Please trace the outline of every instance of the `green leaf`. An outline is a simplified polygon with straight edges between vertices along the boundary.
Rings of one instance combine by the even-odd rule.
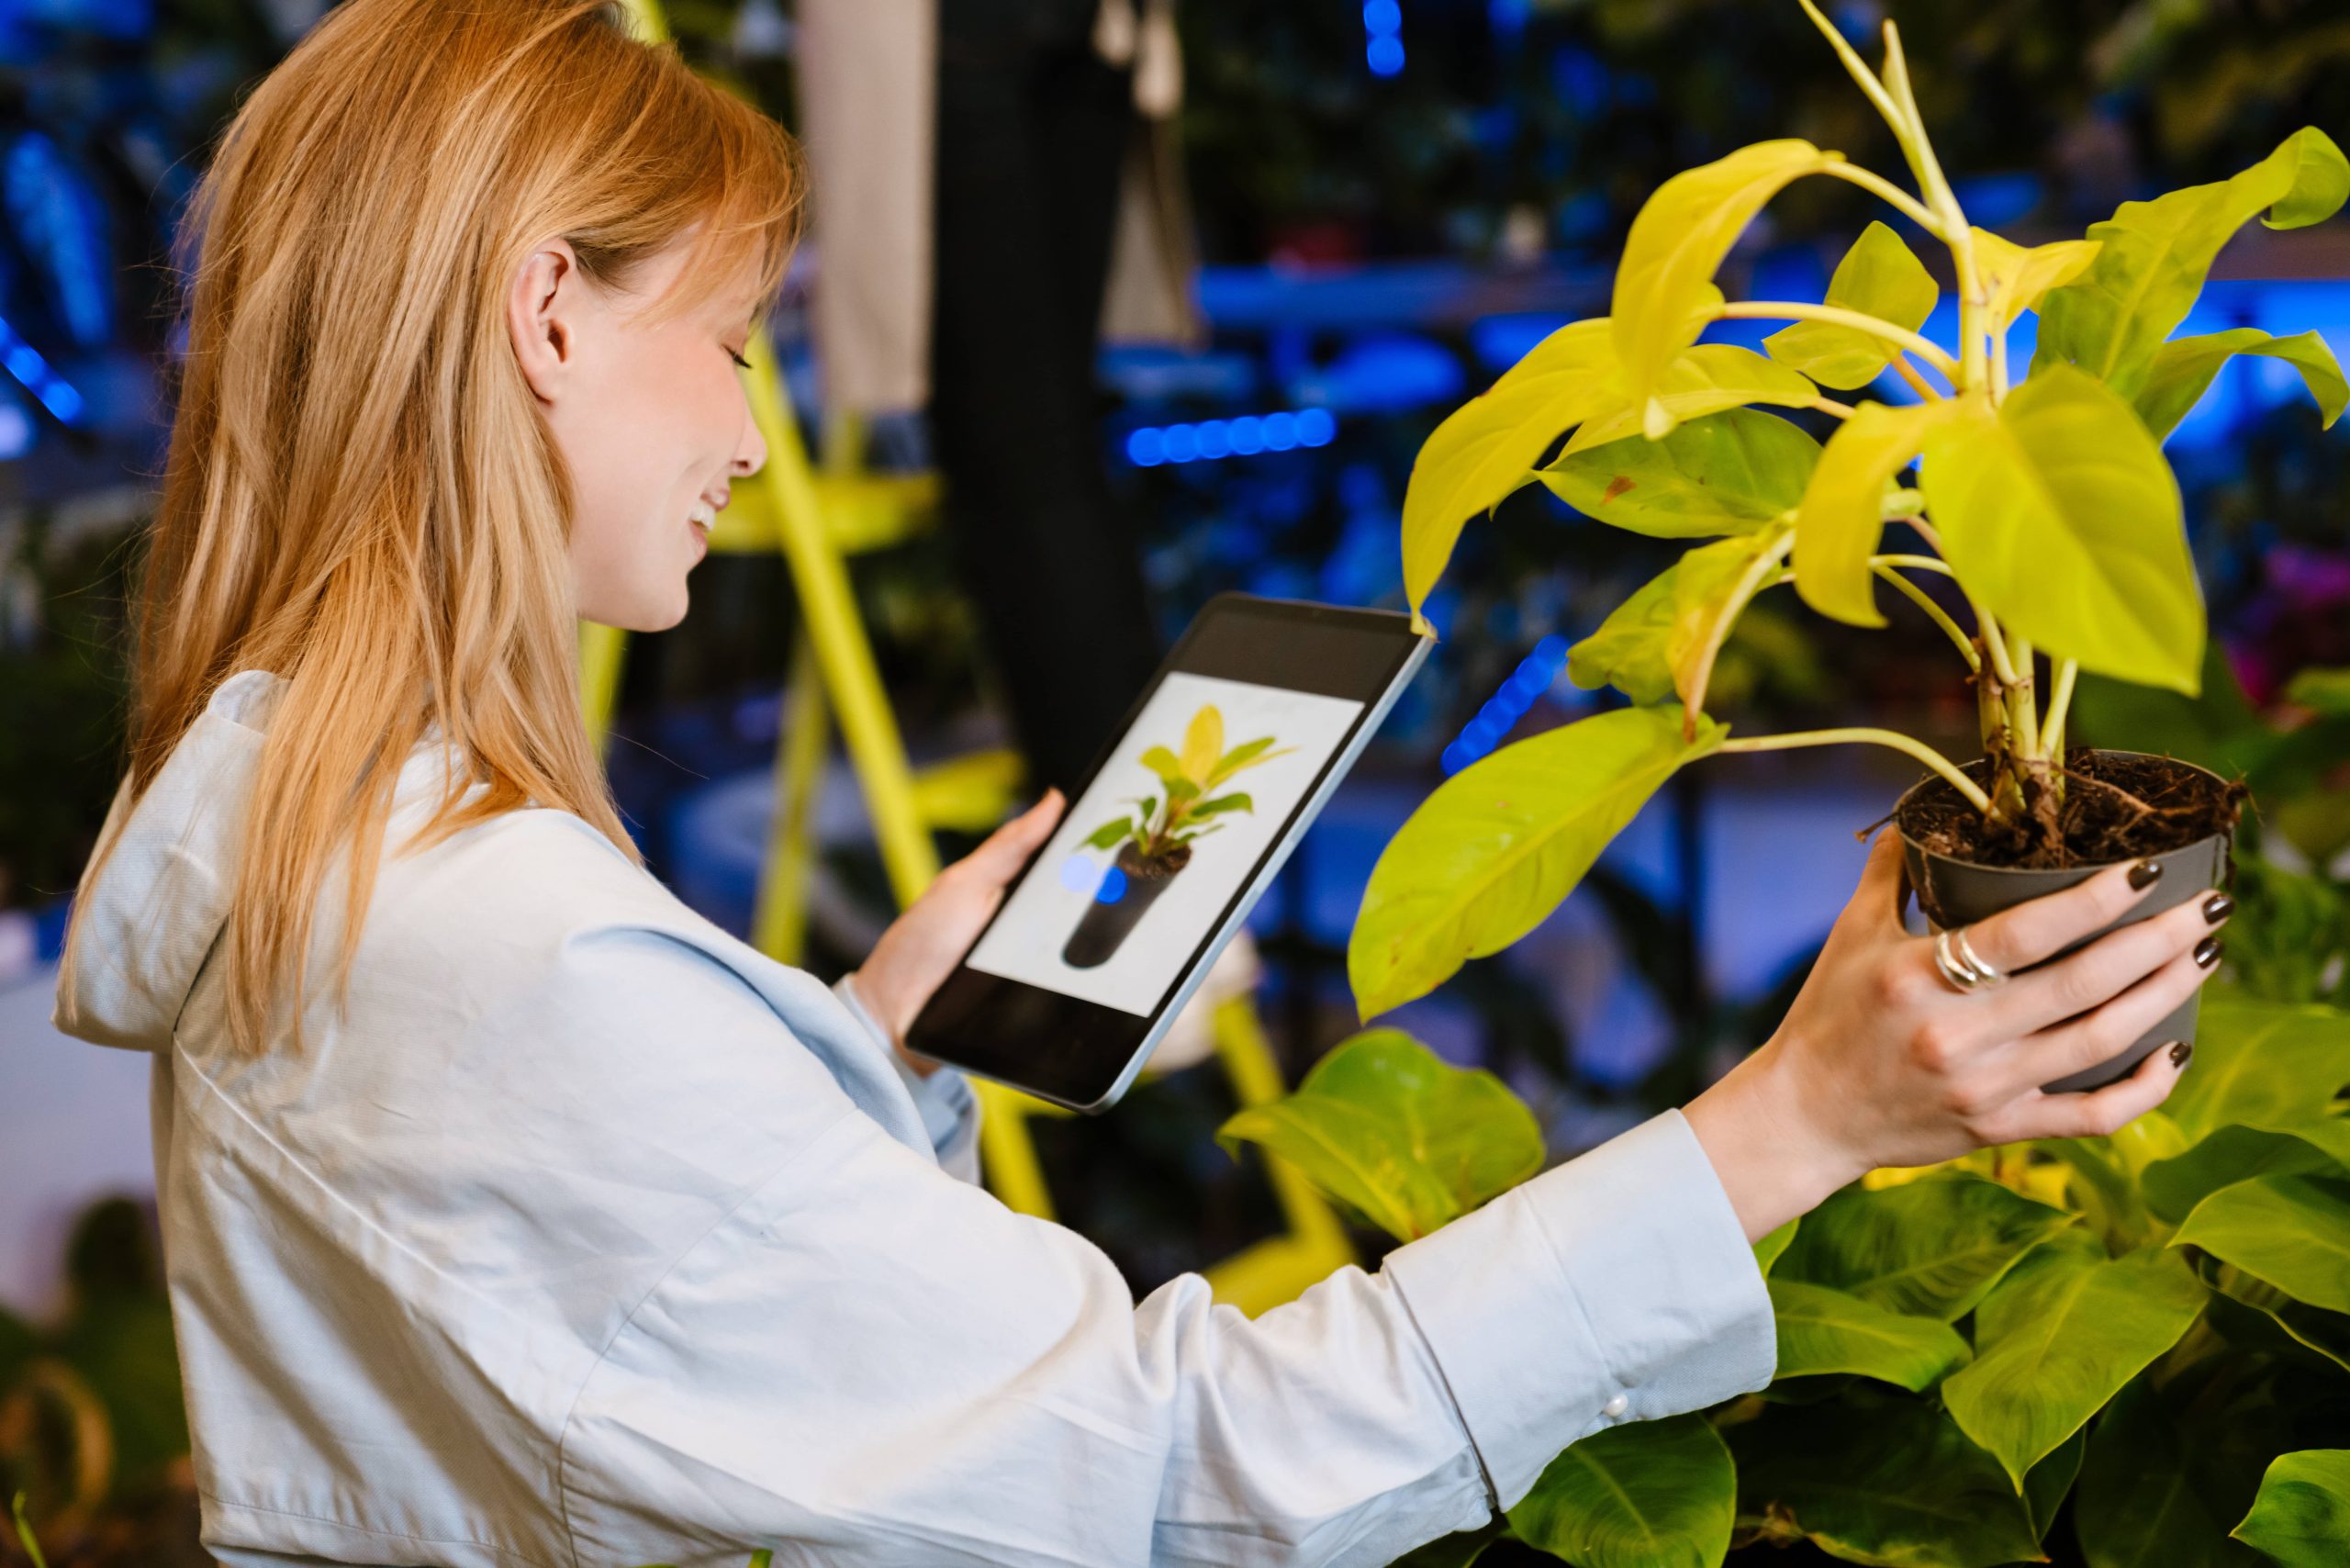
[[[2048,292],[2076,279],[2093,263],[2101,247],[2095,240],[2058,241],[2027,249],[1980,229],[1972,229],[1975,256],[1996,330],[2005,330],[2026,310],[2033,308]]]
[[[2111,218],[2091,226],[2087,235],[2102,247],[2086,274],[2043,299],[2033,372],[2068,362],[2129,397],[2140,390],[2159,346],[2185,318],[2201,289],[2216,253],[2244,223],[2266,209],[2269,228],[2299,228],[2332,216],[2350,192],[2350,164],[2326,133],[2311,126],[2296,132],[2260,163],[2225,181],[2175,191],[2152,201],[2124,203]]]
[[[1086,846],[1097,849],[1110,849],[1136,829],[1133,821],[1126,818],[1118,818],[1106,823],[1093,832],[1085,841]]]
[[[1760,1271],[1767,1278],[1777,1260],[1796,1235],[1800,1223],[1800,1216],[1789,1220],[1754,1243],[1753,1248]]]
[[[2074,1223],[2066,1212],[2022,1197],[2004,1185],[1968,1174],[1930,1177],[1873,1192],[1855,1185],[1837,1193],[1807,1215],[1774,1272],[1774,1279],[1800,1279],[1846,1291],[1887,1310],[1953,1322],[1974,1307],[2025,1253]]]
[[[1688,349],[1668,366],[1651,400],[1664,409],[1673,425],[1751,404],[1807,408],[1818,403],[1818,389],[1803,375],[1740,345],[1706,343]],[[1562,457],[1648,433],[1639,408],[1620,396],[1606,410],[1583,422],[1561,447]]]
[[[1700,719],[1694,740],[1683,740],[1680,715],[1647,708],[1605,712],[1508,746],[1451,777],[1414,813],[1383,852],[1371,874],[1348,949],[1349,976],[1360,1013],[1369,1018],[1433,990],[1470,958],[1500,951],[1531,930],[1570,893],[1599,853],[1674,770],[1718,747],[1728,732],[1709,719]]]
[[[1713,653],[1753,594],[1740,591],[1751,569],[1763,554],[1775,555],[1786,544],[1785,530],[1724,539],[1686,552],[1680,561],[1628,599],[1594,633],[1569,649],[1569,678],[1587,689],[1611,684],[1643,706],[1695,692]]]
[[[1903,241],[1885,223],[1873,220],[1841,261],[1829,284],[1823,303],[1862,312],[1911,331],[1919,330],[1930,315],[1940,293],[1930,274]],[[1880,339],[1852,328],[1815,321],[1799,321],[1765,338],[1764,348],[1771,357],[1824,386],[1846,390],[1865,386],[1883,373],[1897,351]]]
[[[2163,343],[2154,353],[2145,379],[2132,400],[2143,421],[2158,440],[2166,437],[2199,400],[2224,363],[2234,354],[2244,353],[2277,358],[2294,366],[2320,407],[2322,426],[2330,428],[2350,402],[2350,386],[2329,345],[2316,330],[2280,339],[2256,328],[2242,327],[2213,333],[2177,339]]]
[[[1203,787],[1212,788],[1243,770],[1292,753],[1295,748],[1285,748],[1281,751],[1267,753],[1275,737],[1268,735],[1245,743],[1225,754],[1209,774]]]
[[[2350,1312],[2350,1180],[2307,1174],[2268,1174],[2221,1189],[2195,1207],[2173,1238],[2172,1247],[2195,1245],[2303,1303],[2336,1313]]]
[[[2166,1394],[2156,1390],[2148,1375],[2129,1384],[2098,1417],[2089,1436],[2075,1506],[2075,1529],[2089,1568],[2260,1568],[2257,1555],[2227,1539],[2226,1520],[2239,1516],[2251,1496],[2259,1461],[2244,1476],[2241,1448],[2258,1441],[2260,1414],[2208,1408],[2191,1388],[2175,1387]],[[2185,1381],[2208,1386],[2211,1372],[2231,1371],[2234,1358],[2212,1357]]]
[[[1931,431],[1953,418],[1962,404],[1947,400],[1898,407],[1865,401],[1832,433],[1806,489],[1796,513],[1793,561],[1798,595],[1815,610],[1854,625],[1881,626],[1886,621],[1875,607],[1870,562],[1883,535],[1884,498],[1888,483],[1916,456]]]
[[[2350,714],[2350,668],[2313,668],[2300,670],[2288,684],[2285,694],[2291,702],[2324,713],[2340,715]]]
[[[2335,1158],[2304,1138],[2288,1133],[2232,1125],[2221,1127],[2183,1154],[2153,1162],[2146,1168],[2141,1183],[2149,1208],[2157,1217],[2175,1226],[2204,1200],[2218,1190],[2266,1174],[2333,1173],[2350,1175]]]
[[[1416,615],[1447,565],[1465,521],[1490,510],[1533,477],[1533,464],[1561,433],[1622,401],[1609,321],[1599,319],[1571,323],[1541,341],[1486,392],[1458,409],[1438,427],[1417,454],[1407,486],[1402,521],[1404,573],[1407,597]]]
[[[2230,989],[2211,988],[2202,1000],[2195,1060],[2164,1106],[2189,1139],[2199,1139],[2230,1124],[2296,1135],[2343,1159],[2350,1126],[2328,1112],[2334,1092],[2350,1081],[2350,1014],[2322,1005],[2274,1002],[2243,995]]]
[[[1736,1483],[1730,1453],[1710,1424],[1696,1414],[1604,1428],[1572,1445],[1551,1462],[1525,1498],[1508,1510],[1509,1523],[1519,1539],[1584,1568],[1717,1568],[1726,1557],[1734,1519]]]
[[[1993,612],[2054,657],[2076,658],[2084,669],[2195,694],[2206,633],[2201,595],[2187,544],[2177,483],[2154,440],[2122,398],[2076,369],[2059,364],[2024,383],[1995,412],[1984,399],[1973,398],[1927,434],[1919,484],[1943,540],[1944,555],[1963,584]]]
[[[1657,398],[1667,369],[1694,342],[1701,327],[1692,319],[1725,255],[1756,213],[1785,185],[1841,159],[1796,138],[1754,144],[1671,178],[1651,196],[1634,220],[1618,263],[1610,313],[1612,337],[1631,405],[1651,439],[1669,434],[1675,419]]]
[[[1236,792],[1207,801],[1191,808],[1185,815],[1192,820],[1236,811],[1253,812],[1253,803],[1249,795],[1242,792]]]
[[[2207,1308],[2212,1327],[2229,1344],[2250,1350],[2313,1356],[2350,1372],[2350,1315],[2331,1312],[2298,1301],[2278,1289],[2208,1253],[2197,1253],[2197,1274],[2214,1294]]]
[[[2143,1368],[2177,1343],[2201,1310],[2207,1293],[2182,1259],[2159,1247],[2109,1260],[2092,1238],[2077,1232],[2042,1247],[2022,1261],[1982,1304],[1976,1314],[1975,1361],[1943,1382],[1942,1394],[1950,1413],[1973,1439],[1996,1455],[2020,1489],[2030,1468],[2068,1439]]]
[[[1508,1532],[1505,1519],[1496,1518],[1477,1529],[1456,1532],[1426,1543],[1395,1560],[1389,1568],[1470,1568],[1489,1545]]]
[[[1181,762],[1170,749],[1164,745],[1152,745],[1140,757],[1142,765],[1153,771],[1164,782],[1171,784],[1185,778]]]
[[[1688,538],[1752,532],[1795,508],[1821,448],[1808,434],[1784,419],[1743,408],[1684,422],[1661,442],[1634,436],[1562,456],[1537,476],[1560,499],[1595,520],[1652,537]]]
[[[1862,1383],[1844,1398],[1818,1405],[1782,1406],[1728,1432],[1738,1469],[1740,1523],[1759,1527],[1768,1538],[1807,1537],[1838,1559],[1884,1568],[1988,1568],[2042,1557],[2029,1508],[1992,1457],[1972,1442],[1945,1415],[1913,1396]]]
[[[2087,1430],[2084,1428],[2076,1431],[2045,1459],[2032,1468],[2026,1479],[2025,1499],[2034,1535],[2044,1540],[2057,1513],[2077,1479],[2086,1451]]]
[[[1777,1378],[1841,1373],[1865,1375],[1917,1393],[1933,1385],[1968,1356],[1967,1343],[1953,1329],[1938,1320],[1891,1313],[1849,1294],[1792,1278],[1766,1281],[1777,1320]]]
[[[1422,1237],[1535,1173],[1545,1153],[1539,1126],[1527,1107],[1490,1071],[1453,1068],[1398,1029],[1373,1029],[1344,1041],[1316,1063],[1292,1095],[1247,1108],[1225,1122],[1216,1136],[1228,1150],[1243,1140],[1260,1144],[1402,1240]]]
[[[2304,1450],[2280,1455],[2269,1465],[2251,1510],[2230,1534],[2265,1553],[2282,1568],[2337,1568],[2350,1557],[2350,1450]]]

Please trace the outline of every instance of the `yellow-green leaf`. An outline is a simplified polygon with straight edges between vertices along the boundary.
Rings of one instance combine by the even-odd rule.
[[[1953,1322],[1974,1307],[2022,1256],[2075,1222],[2068,1213],[2026,1198],[2001,1184],[1968,1175],[1937,1175],[1874,1192],[1854,1185],[1839,1192],[1807,1215],[1772,1277],[1806,1280],[1848,1292],[1886,1309]]]
[[[1945,557],[1967,589],[1989,610],[2054,657],[2076,659],[2086,670],[2195,695],[2199,689],[2205,632],[2204,606],[2187,544],[2177,483],[2152,435],[2117,392],[2076,368],[2058,364],[2024,383],[1995,413],[1982,398],[1969,398],[1926,436],[1919,485],[1942,535]]]
[[[1873,220],[1841,261],[1829,285],[1823,303],[1863,312],[1913,332],[1923,325],[1938,298],[1939,289],[1926,269],[1897,234],[1883,222]],[[1883,373],[1897,350],[1878,338],[1847,326],[1800,320],[1765,339],[1764,348],[1774,360],[1800,372],[1820,385],[1841,389],[1862,387]]]
[[[1834,1288],[1792,1279],[1767,1280],[1776,1322],[1778,1378],[1843,1373],[1863,1375],[1919,1393],[1931,1386],[1968,1357],[1967,1344],[1953,1328],[1932,1318],[1894,1313]]]
[[[1247,1108],[1225,1122],[1216,1136],[1228,1150],[1240,1141],[1256,1142],[1297,1167],[1309,1179],[1404,1241],[1424,1236],[1535,1173],[1545,1153],[1540,1129],[1529,1109],[1490,1071],[1454,1068],[1401,1030],[1374,1028],[1342,1042],[1315,1065],[1293,1094]]]
[[[1972,229],[1975,262],[1988,299],[1994,329],[2005,330],[2051,291],[2075,280],[2093,263],[2100,249],[2100,241],[2093,240],[2064,241],[2026,248],[1981,229]]]
[[[1225,730],[1220,711],[1214,704],[1206,704],[1198,710],[1188,725],[1181,756],[1181,775],[1195,784],[1203,784],[1223,755]]]
[[[2280,359],[2296,368],[2320,408],[2323,426],[2331,427],[2350,402],[2350,385],[2325,339],[2314,330],[2280,339],[2255,328],[2244,327],[2168,341],[2155,352],[2144,381],[2132,400],[2143,421],[2158,440],[2166,437],[2200,398],[2228,358],[2240,353]]]
[[[1752,597],[1748,574],[1762,555],[1776,556],[1787,540],[1782,528],[1736,536],[1695,548],[1621,604],[1593,634],[1570,648],[1568,669],[1572,681],[1589,689],[1610,684],[1641,705],[1662,701],[1668,695],[1699,696],[1711,662],[1730,625]]]
[[[2138,1372],[2177,1343],[2201,1311],[2207,1294],[2181,1256],[2158,1247],[2110,1260],[2087,1233],[2076,1231],[2055,1238],[2024,1260],[1976,1310],[1975,1361],[1942,1383],[1942,1399],[1963,1431],[1998,1459],[2020,1491],[2030,1468],[2073,1435]]]
[[[2253,1506],[2230,1535],[2257,1549],[2281,1568],[2334,1568],[2350,1560],[2350,1450],[2302,1450],[2279,1455],[2268,1465]]]
[[[1669,415],[1663,435],[1679,423],[1749,404],[1805,408],[1812,406],[1819,398],[1816,387],[1805,376],[1742,346],[1732,344],[1699,344],[1684,352],[1666,370],[1651,401]],[[1571,436],[1561,450],[1562,457],[1646,432],[1640,408],[1620,394],[1606,411],[1593,415]]]
[[[1726,253],[1756,213],[1785,185],[1841,159],[1797,138],[1752,144],[1713,162],[1673,176],[1653,194],[1636,218],[1620,258],[1610,312],[1614,340],[1627,393],[1652,439],[1667,433],[1675,420],[1658,398],[1666,370],[1697,337],[1692,315]]]
[[[1449,415],[1433,432],[1417,455],[1407,487],[1402,522],[1404,571],[1408,600],[1417,614],[1441,574],[1469,518],[1489,510],[1532,478],[1533,464],[1561,432],[1623,401],[1609,321],[1600,319],[1570,323],[1541,341],[1486,392]]]
[[[1576,1442],[1550,1463],[1528,1495],[1507,1510],[1513,1532],[1521,1540],[1583,1568],[1718,1568],[1728,1551],[1735,1517],[1735,1476],[1729,1451],[1710,1423],[1693,1412],[1659,1420],[1631,1422],[1603,1428]]]
[[[2304,127],[2258,164],[2225,181],[2179,189],[2148,202],[2129,202],[2087,232],[2102,247],[2087,270],[2073,282],[2050,293],[2043,301],[2034,370],[2069,362],[2130,397],[2142,386],[2155,353],[2193,306],[2219,249],[2249,219],[2266,210],[2269,228],[2302,227],[2331,216],[2350,194],[2350,164],[2332,139],[2315,127]]]
[[[2271,1173],[2220,1189],[2199,1203],[2173,1238],[2172,1246],[2195,1245],[2300,1302],[2335,1313],[2350,1313],[2350,1182],[2324,1175]]]
[[[1740,408],[1689,420],[1660,442],[1636,436],[1563,455],[1538,476],[1561,500],[1597,521],[1655,537],[1695,537],[1747,532],[1774,521],[1795,506],[1819,455],[1819,444],[1800,428],[1776,416]]]
[[[1855,625],[1880,626],[1886,622],[1875,607],[1870,562],[1882,537],[1886,485],[1918,454],[1930,431],[1953,416],[1961,405],[1946,400],[1898,407],[1864,401],[1831,435],[1797,510],[1792,558],[1798,595],[1815,610]]]
[[[1426,801],[1392,840],[1372,871],[1348,948],[1349,977],[1360,1011],[1366,1019],[1427,993],[1473,957],[1491,955],[1524,936],[1572,891],[1600,852],[1675,769],[1718,748],[1728,732],[1702,718],[1695,740],[1684,741],[1679,715],[1665,710],[1628,709],[1602,713],[1509,745],[1450,778]]]

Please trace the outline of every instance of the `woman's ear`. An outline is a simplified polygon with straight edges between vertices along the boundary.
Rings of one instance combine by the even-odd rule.
[[[576,357],[584,282],[576,254],[566,241],[552,238],[525,257],[511,280],[505,308],[509,336],[522,375],[540,402],[554,403],[561,394]]]

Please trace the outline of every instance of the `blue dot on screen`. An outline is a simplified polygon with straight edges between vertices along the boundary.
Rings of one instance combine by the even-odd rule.
[[[1335,420],[1328,410],[1317,408],[1300,410],[1295,416],[1297,438],[1302,445],[1317,447],[1327,444],[1335,438]]]
[[[1372,74],[1389,78],[1401,73],[1404,62],[1404,50],[1400,39],[1391,34],[1371,37],[1366,44],[1366,63]]]
[[[1117,902],[1126,890],[1127,879],[1124,870],[1114,865],[1108,868],[1093,895],[1095,902],[1105,904]]]
[[[1142,427],[1132,431],[1127,439],[1126,449],[1129,459],[1135,465],[1146,467],[1161,465],[1166,459],[1166,444],[1163,432],[1153,427]]]

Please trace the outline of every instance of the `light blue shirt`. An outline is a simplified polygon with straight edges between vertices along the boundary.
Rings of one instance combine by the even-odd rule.
[[[784,1565],[1379,1563],[1518,1500],[1559,1450],[1604,1426],[1693,1410],[1767,1383],[1775,1366],[1773,1317],[1759,1268],[1709,1161],[1679,1112],[1666,1112],[1390,1257],[1376,1274],[1348,1268],[1252,1322],[1188,1274],[1136,1301],[1103,1253],[1069,1229],[1011,1212],[976,1184],[975,1097],[952,1069],[916,1080],[841,997],[702,920],[574,814],[526,809],[381,863],[343,1013],[321,979],[305,1014],[307,1049],[242,1058],[227,1044],[216,952],[255,763],[282,680],[252,670],[226,681],[133,812],[116,801],[117,856],[81,897],[91,931],[69,1033],[151,1053],[158,1193],[207,1548],[230,1568],[323,1562],[582,1568],[660,1562],[734,1568],[763,1545]],[[444,785],[442,749],[430,737],[402,770],[389,844],[403,848]],[[309,972],[327,977],[341,928],[340,868],[328,875]]]

